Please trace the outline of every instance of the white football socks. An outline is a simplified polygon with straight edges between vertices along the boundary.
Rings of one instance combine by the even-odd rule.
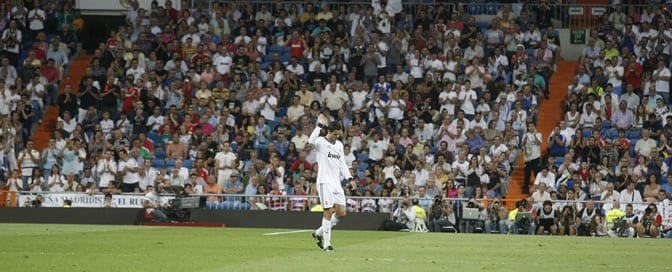
[[[323,244],[323,248],[326,248],[330,246],[331,232],[331,220],[329,220],[325,218],[323,218],[322,221],[322,225],[321,230],[322,228]]]
[[[339,221],[339,219],[334,215],[333,214],[331,221],[331,227],[333,228]]]

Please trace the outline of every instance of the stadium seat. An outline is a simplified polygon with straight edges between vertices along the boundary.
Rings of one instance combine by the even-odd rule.
[[[187,168],[187,169],[191,170],[193,166],[193,160],[184,160],[183,163],[183,167]]]
[[[287,114],[287,108],[283,107],[282,106],[279,110],[278,115],[280,117],[286,116]]]
[[[560,156],[556,157],[555,158],[555,166],[558,167],[564,162],[564,157]]]
[[[267,51],[268,51],[267,55],[271,55],[275,53],[282,54],[283,54],[284,50],[284,47],[280,46],[269,46]]]
[[[639,130],[630,130],[626,132],[626,137],[630,139],[632,142],[633,138],[635,140],[637,140],[641,138],[641,131]]]
[[[363,172],[364,171],[369,167],[368,163],[364,162],[360,162],[358,170]]]
[[[592,130],[584,130],[583,133],[583,138],[589,138],[592,134]]]
[[[611,121],[603,121],[602,126],[603,129],[611,129],[612,126]]]
[[[534,53],[535,49],[531,48],[527,48],[529,49],[526,49],[526,54],[529,56],[527,57],[534,58]]]
[[[490,3],[486,5],[486,11],[485,13],[489,15],[496,15],[499,9],[499,4],[495,3]]]
[[[367,153],[360,153],[359,155],[358,153],[357,160],[361,162],[365,162],[368,161],[369,158]]]
[[[164,149],[160,148],[161,149],[155,149],[154,155],[155,159],[160,160],[164,160],[166,156],[166,151]]]
[[[468,10],[469,14],[474,15],[480,15],[482,13],[482,9],[481,5],[469,5]]]
[[[165,163],[166,168],[170,169],[169,170],[175,167],[175,162],[177,161],[173,160],[166,160]]]
[[[415,221],[414,227],[412,231],[415,232],[428,232],[428,229],[425,222],[424,218],[416,218]]]
[[[157,133],[155,132],[148,132],[147,134],[147,138],[154,142],[156,144],[158,143],[159,137]]]
[[[152,161],[152,165],[154,168],[158,168],[163,167],[165,163],[163,159],[153,159]]]

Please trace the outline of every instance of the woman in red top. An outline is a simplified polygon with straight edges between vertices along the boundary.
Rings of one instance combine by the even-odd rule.
[[[290,52],[290,56],[298,59],[299,60],[303,59],[304,55],[304,52],[307,46],[305,41],[299,36],[299,32],[295,30],[292,34],[292,38],[289,42]]]
[[[133,103],[136,98],[139,98],[140,94],[140,93],[139,89],[132,85],[132,77],[126,80],[131,82],[128,82],[129,86],[126,89],[123,94],[124,102],[122,107],[122,111],[128,113],[132,111],[133,111]]]

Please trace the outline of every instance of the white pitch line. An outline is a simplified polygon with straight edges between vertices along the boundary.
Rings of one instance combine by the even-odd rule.
[[[296,230],[294,231],[280,232],[264,233],[263,236],[271,236],[278,235],[291,234],[298,233],[309,232],[313,230]]]

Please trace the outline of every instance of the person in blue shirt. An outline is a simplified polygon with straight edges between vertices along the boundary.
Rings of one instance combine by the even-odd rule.
[[[550,146],[549,151],[549,156],[558,157],[564,156],[566,152],[566,150],[565,146],[566,140],[564,136],[560,133],[560,128],[559,126],[555,126],[552,133],[551,134],[548,138],[548,142]]]
[[[324,32],[332,33],[331,32],[333,31],[327,26],[326,21],[327,20],[322,19],[319,21],[319,25],[312,30],[311,35],[313,37],[317,36]]]

